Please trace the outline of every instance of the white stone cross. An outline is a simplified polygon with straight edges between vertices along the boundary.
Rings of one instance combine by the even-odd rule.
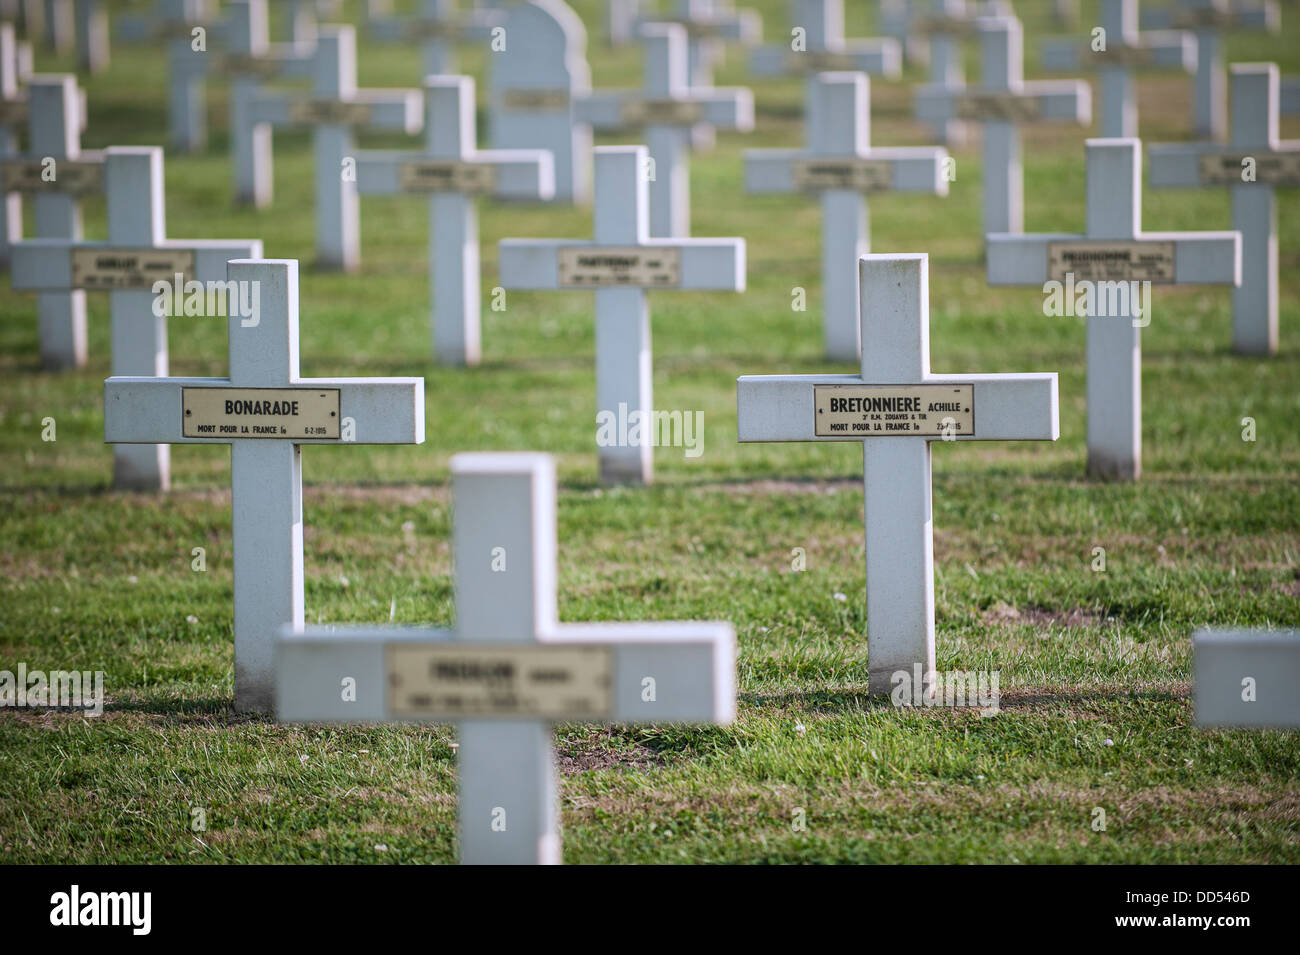
[[[460,42],[489,39],[493,29],[502,25],[504,18],[498,10],[458,10],[458,0],[420,0],[418,14],[398,16],[372,14],[367,22],[370,35],[378,42],[405,44],[419,41],[422,49],[422,76],[456,74],[455,45]]]
[[[607,40],[611,46],[619,46],[631,43],[635,37],[636,30],[643,12],[644,0],[605,0],[605,21]]]
[[[315,50],[312,91],[306,95],[284,90],[261,90],[247,101],[248,121],[273,126],[309,126],[313,128],[317,267],[354,273],[360,266],[360,211],[355,179],[349,168],[355,157],[354,129],[397,129],[412,135],[422,128],[422,97],[419,89],[358,90],[356,82],[356,34],[352,26],[328,26],[320,29]],[[269,149],[257,155],[269,164],[271,154]]]
[[[102,72],[108,68],[111,54],[108,13],[101,0],[75,0],[75,32],[78,69],[91,74]]]
[[[687,30],[679,23],[651,23],[640,28],[644,54],[644,89],[594,92],[579,100],[575,106],[575,118],[595,129],[642,128],[654,171],[650,187],[650,236],[660,238],[689,236],[690,232],[689,156],[692,130],[701,125],[741,131],[752,131],[754,120],[753,94],[746,88],[696,88],[689,86],[687,72]]]
[[[1197,55],[1192,116],[1193,135],[1220,141],[1227,132],[1227,86],[1222,47],[1221,31],[1235,29],[1277,32],[1280,28],[1280,7],[1271,1],[1248,6],[1229,0],[1179,0],[1175,5],[1143,9],[1141,19],[1142,29],[1172,28],[1190,30],[1196,38]]]
[[[983,233],[1023,232],[1023,166],[1019,125],[1040,122],[1062,122],[1088,125],[1091,120],[1091,90],[1086,82],[1070,80],[1025,82],[1023,78],[1023,33],[1019,19],[1011,18],[980,18],[973,22],[982,48],[983,77],[980,86],[961,88],[931,85],[919,87],[915,94],[915,111],[918,118],[939,126],[959,118],[983,125],[982,161],[984,181]]]
[[[104,193],[104,156],[100,152],[81,152],[79,123],[82,107],[75,75],[36,75],[26,87],[29,107],[28,151],[24,156],[4,160],[0,170],[5,194],[31,195],[36,238],[79,240],[83,237],[80,199],[86,196]],[[40,355],[44,369],[57,371],[85,366],[87,354],[86,301],[83,289],[39,293],[38,297]]]
[[[27,125],[29,113],[26,92],[20,89],[19,58],[19,45],[13,23],[0,23],[0,160],[9,160],[20,155],[20,131]],[[0,268],[9,268],[12,244],[22,238],[22,197],[18,192],[4,192],[0,197]]]
[[[653,23],[678,23],[686,30],[688,38],[687,68],[688,72],[687,84],[692,87],[709,87],[713,85],[713,69],[721,61],[724,51],[724,41],[731,40],[751,47],[762,38],[762,18],[753,10],[736,10],[729,0],[675,0],[670,13],[649,13],[640,19],[637,28]]]
[[[1241,238],[1238,232],[1145,232],[1141,225],[1141,142],[1135,139],[1092,139],[1087,141],[1087,221],[1085,234],[987,235],[987,273],[989,285],[1039,285],[1045,294],[1063,294],[1067,314],[1086,316],[1086,388],[1088,471],[1091,475],[1134,481],[1141,475],[1141,328],[1151,320],[1149,284],[1239,284],[1242,269]]]
[[[1274,355],[1278,345],[1278,224],[1275,188],[1300,186],[1300,141],[1279,141],[1279,75],[1275,63],[1250,63],[1231,66],[1231,135],[1228,143],[1156,145],[1149,147],[1149,180],[1152,187],[1190,186],[1229,187],[1232,207],[1232,227],[1242,235],[1242,272],[1240,285],[1233,290],[1233,347],[1239,354]]]
[[[302,445],[375,444],[421,444],[424,439],[423,378],[304,378],[299,375],[298,264],[294,260],[231,260],[226,277],[240,295],[255,303],[251,317],[229,316],[229,378],[187,378],[156,376],[115,376],[104,381],[106,443],[229,444],[231,448],[233,559],[235,709],[268,713],[273,707],[275,638],[283,625],[301,629],[304,621],[302,478]]]
[[[1105,50],[1092,50],[1092,38],[1049,38],[1041,41],[1041,63],[1044,70],[1073,72],[1086,67],[1098,69],[1101,92],[1101,136],[1108,138],[1129,138],[1138,136],[1138,100],[1134,69],[1159,68],[1182,70],[1191,74],[1196,68],[1196,44],[1192,34],[1181,31],[1160,31],[1138,32],[1138,0],[1101,0],[1100,28],[1104,30]]]
[[[814,79],[813,98],[821,124],[809,127],[807,150],[751,150],[744,153],[746,191],[761,193],[806,193],[820,196],[822,211],[822,275],[824,302],[823,330],[827,358],[839,361],[857,361],[861,353],[857,265],[860,256],[871,248],[866,193],[874,191],[925,192],[946,197],[949,187],[943,171],[948,152],[942,147],[873,148],[870,144],[870,80],[862,73],[838,72],[820,74]]]
[[[735,639],[732,625],[724,622],[564,623],[557,621],[556,483],[552,458],[538,453],[457,454],[451,461],[455,513],[453,546],[457,620],[454,629],[379,627],[315,627],[280,638],[276,671],[276,713],[283,722],[456,722],[458,734],[457,762],[460,862],[468,864],[553,864],[561,862],[560,816],[551,724],[558,722],[730,724],[736,715]]]
[[[1211,629],[1206,628],[1193,633],[1194,709],[1196,725],[1205,728],[1231,728],[1300,729],[1300,630],[1275,631]]]
[[[63,56],[73,52],[76,45],[76,22],[72,0],[44,0],[43,19],[44,44],[47,49],[59,56]]]
[[[179,240],[166,238],[163,151],[160,147],[111,147],[104,152],[104,188],[107,206],[107,240],[33,239],[13,245],[12,288],[40,292],[109,291],[111,364],[114,375],[166,375],[168,371],[167,317],[157,312],[156,282],[174,283],[179,274],[185,282],[223,281],[228,259],[262,256],[261,240]],[[114,448],[114,487],[132,490],[167,490],[170,484],[169,451],[164,445]]]
[[[589,126],[575,120],[574,102],[590,92],[590,71],[585,57],[586,33],[581,20],[563,0],[530,0],[508,8],[505,21],[506,37],[526,37],[526,42],[507,43],[507,49],[490,57],[489,116],[489,139],[494,148],[550,150],[555,164],[556,187],[555,200],[566,203],[584,203],[590,195],[592,132]]]
[[[183,151],[200,151],[207,142],[206,106],[206,53],[194,50],[194,33],[200,28],[205,31],[204,46],[215,43],[220,29],[212,16],[212,9],[207,0],[155,0],[152,11],[141,15],[118,17],[118,32],[122,39],[135,42],[164,42],[168,62],[168,100],[169,134],[172,148]]]
[[[645,176],[647,149],[639,146],[599,147],[595,150],[596,181],[593,240],[502,239],[499,246],[500,277],[505,289],[595,290],[597,417],[613,415],[619,420],[619,441],[599,448],[600,477],[605,482],[649,483],[652,479],[652,357],[647,290],[745,290],[746,250],[745,239],[649,238],[648,185]]]
[[[1059,434],[1057,374],[932,374],[929,364],[928,258],[926,254],[866,255],[860,259],[862,344],[860,375],[788,375],[740,377],[737,384],[738,430],[740,442],[855,441],[863,445],[869,690],[872,695],[889,694],[893,674],[919,667],[928,684],[935,667],[935,645],[930,442],[934,440],[1056,440]]]
[[[797,74],[805,76],[805,125],[809,136],[818,123],[817,111],[819,97],[814,93],[816,74],[829,71],[850,72],[858,71],[890,78],[899,78],[902,70],[901,44],[889,37],[847,41],[844,36],[844,19],[843,0],[792,0],[792,35],[789,44],[757,48],[750,53],[750,68],[757,75],[779,76]]]
[[[433,298],[432,313],[433,342],[436,361],[452,365],[474,365],[480,361],[480,281],[477,195],[490,195],[503,198],[545,200],[554,196],[554,172],[551,155],[543,150],[477,150],[475,126],[475,82],[469,76],[430,76],[424,84],[426,149],[423,153],[361,151],[357,157],[357,185],[361,195],[401,195],[408,199],[427,196],[431,237],[429,264]]]
[[[267,0],[231,0],[227,9],[225,54],[212,54],[219,57],[217,68],[230,77],[229,126],[235,201],[262,209],[271,203],[273,196],[272,153],[272,129],[271,124],[254,120],[255,105],[265,80],[290,78],[311,79],[315,68],[315,40],[281,44],[270,43]]]

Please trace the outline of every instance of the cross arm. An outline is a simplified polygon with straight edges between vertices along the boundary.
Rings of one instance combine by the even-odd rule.
[[[638,18],[634,25],[638,34],[643,27],[657,23],[676,23],[682,25],[692,40],[720,39],[738,41],[749,46],[759,41],[762,34],[762,17],[756,10],[729,10],[711,15],[688,17],[668,15],[654,15]]]
[[[606,130],[625,129],[629,124],[625,118],[626,111],[631,104],[640,101],[643,97],[639,91],[629,90],[593,91],[583,94],[576,94],[573,100],[573,114],[574,122],[589,125],[595,129]]]
[[[1066,234],[991,234],[986,237],[986,262],[987,280],[990,285],[1041,285],[1054,277],[1049,274],[1049,245],[1056,242],[1085,244],[1118,245],[1130,242],[1147,243],[1172,243],[1174,250],[1174,284],[1218,284],[1239,285],[1241,273],[1241,237],[1239,232],[1230,231],[1204,232],[1144,232],[1131,239],[1092,239],[1087,236]]]
[[[871,149],[862,157],[819,156],[802,150],[748,150],[744,152],[745,189],[754,193],[790,193],[800,191],[797,180],[800,164],[822,164],[830,168],[855,163],[867,166],[882,163],[888,166],[887,191],[926,192],[942,196],[948,194],[948,184],[942,167],[949,154],[943,147],[889,147]]]
[[[735,717],[735,643],[732,625],[724,623],[561,624],[537,642],[517,645],[524,649],[607,646],[612,653],[610,721],[663,723],[681,721],[729,723]],[[277,644],[277,717],[287,722],[376,722],[393,720],[387,701],[386,650],[392,644],[456,646],[466,651],[510,649],[511,644],[484,644],[457,641],[451,630],[356,626],[352,627],[313,627],[297,633],[286,627]],[[355,701],[345,701],[341,691],[344,678],[355,679]],[[653,679],[654,700],[646,700],[647,678]],[[453,721],[454,715],[441,720],[434,714],[429,721]]]
[[[73,288],[71,252],[75,250],[99,250],[108,251],[134,247],[124,243],[92,242],[62,239],[33,239],[13,244],[11,248],[11,279],[14,290],[60,290]],[[185,275],[186,280],[225,281],[228,261],[234,259],[263,258],[262,240],[244,240],[168,240],[155,248],[160,251],[179,251],[192,250],[195,254],[195,272]],[[173,276],[164,276],[169,282]]]
[[[502,198],[548,200],[554,196],[555,182],[553,157],[549,150],[505,149],[477,151],[459,160],[451,158],[399,151],[362,151],[357,154],[357,188],[360,193],[375,195],[408,194],[420,191],[406,188],[403,182],[403,165],[423,162],[438,165],[469,165],[490,167],[492,172],[490,194]]]
[[[1194,677],[1194,710],[1197,725],[1203,727],[1245,727],[1287,729],[1300,729],[1300,700],[1294,690],[1300,679],[1300,631],[1262,631],[1203,629],[1192,634]],[[1245,692],[1247,685],[1254,691],[1248,696]]]
[[[350,119],[347,124],[376,129],[397,129],[409,134],[419,133],[423,126],[423,96],[420,90],[360,90],[343,104],[339,104],[339,109],[354,108],[365,115],[360,120]],[[301,119],[295,114],[299,107],[313,103],[317,98],[299,91],[281,90],[261,90],[249,103],[250,120],[255,123],[266,123],[276,126],[300,125],[307,121]]]
[[[1044,38],[1040,44],[1040,66],[1047,71],[1067,71],[1079,69],[1087,46],[1081,39],[1071,37]]]
[[[119,376],[104,380],[105,443],[229,444],[230,437],[188,437],[183,435],[182,390],[186,388],[232,388],[228,378],[159,378]],[[355,426],[355,438],[347,443],[370,444],[419,444],[424,442],[424,380],[420,378],[376,378],[320,379],[303,378],[283,387],[305,389],[338,389],[341,425],[351,418]],[[293,438],[296,444],[340,444],[340,438]],[[279,440],[268,438],[247,440]]]
[[[1234,185],[1233,181],[1207,181],[1202,177],[1201,164],[1203,157],[1254,157],[1258,159],[1280,153],[1300,154],[1300,140],[1277,141],[1270,148],[1243,147],[1219,143],[1159,144],[1148,147],[1149,184],[1156,188],[1213,185]]]
[[[945,122],[958,117],[960,102],[968,96],[1009,97],[1021,102],[1034,120],[1066,122],[1089,123],[1091,118],[1091,93],[1089,85],[1084,81],[1063,80],[1059,81],[1037,81],[1026,83],[1017,91],[989,90],[977,87],[953,88],[935,84],[929,84],[918,87],[914,96],[914,107],[916,118],[925,122]]]
[[[687,290],[711,290],[744,291],[746,283],[746,246],[744,238],[696,239],[654,239],[640,244],[641,249],[678,249],[678,284],[672,288]],[[559,249],[578,247],[600,248],[589,240],[558,240],[502,239],[499,244],[499,269],[504,287],[509,289],[536,290],[559,288]]]
[[[1059,435],[1057,374],[1053,373],[954,375],[930,375],[920,385],[973,385],[974,434],[954,436],[954,440],[1056,440]],[[737,381],[738,436],[740,442],[870,441],[876,438],[816,436],[815,427],[814,387],[824,385],[869,385],[858,375],[776,375],[740,377]],[[878,384],[916,384],[912,382],[882,382]],[[912,440],[942,440],[936,436]]]
[[[796,52],[783,45],[759,47],[750,52],[750,70],[758,75],[775,76],[793,73],[813,73],[829,71],[860,71],[873,75],[895,78],[902,75],[902,45],[894,38],[879,38],[845,44],[841,50]]]

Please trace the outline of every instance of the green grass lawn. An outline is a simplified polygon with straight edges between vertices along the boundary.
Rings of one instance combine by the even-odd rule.
[[[484,364],[456,371],[431,364],[426,212],[423,201],[363,200],[363,274],[347,278],[314,271],[309,138],[276,135],[276,204],[258,213],[231,204],[223,88],[211,89],[212,145],[206,156],[167,156],[168,231],[172,237],[262,237],[268,257],[301,258],[301,363],[304,376],[421,375],[426,379],[427,439],[423,447],[310,447],[304,452],[307,620],[451,623],[449,456],[463,450],[547,450],[559,465],[559,611],[564,620],[729,619],[739,637],[739,717],[730,728],[560,726],[565,860],[572,862],[1300,862],[1300,745],[1294,732],[1199,732],[1192,724],[1189,635],[1196,626],[1300,627],[1300,206],[1293,191],[1280,193],[1281,353],[1264,361],[1230,354],[1230,296],[1226,287],[1158,288],[1144,343],[1144,480],[1129,486],[1085,480],[1083,320],[1044,317],[1040,290],[987,288],[981,260],[979,145],[961,147],[950,197],[872,196],[872,250],[930,253],[932,368],[937,372],[1060,372],[1061,438],[1057,443],[934,445],[935,578],[939,669],[999,670],[1002,713],[900,709],[867,698],[860,451],[854,445],[737,445],[734,378],[742,374],[853,370],[821,360],[819,205],[799,197],[746,197],[741,189],[742,150],[799,143],[799,81],[754,81],[759,127],[691,160],[694,235],[746,237],[749,289],[743,294],[652,294],[657,408],[703,411],[703,455],[658,449],[651,489],[603,489],[596,483],[592,295],[510,292],[504,312],[484,311]],[[61,376],[39,371],[34,296],[0,289],[0,669],[104,669],[108,707],[99,718],[36,709],[0,711],[0,853],[7,862],[450,862],[456,857],[454,729],[301,727],[232,715],[231,517],[226,447],[173,448],[174,492],[161,497],[111,491],[111,448],[103,444],[102,381],[110,372],[106,296],[91,296],[89,367]],[[112,71],[91,81],[87,147],[164,143],[163,65],[156,50],[117,45]],[[1083,229],[1083,130],[1044,127],[1025,135],[1027,231]],[[484,302],[497,284],[496,241],[505,236],[589,236],[591,209],[483,204],[481,224]],[[1226,191],[1147,191],[1143,219],[1150,230],[1227,229]],[[1187,139],[1191,78],[1147,73],[1141,84],[1142,131],[1148,143]],[[225,375],[225,321],[177,318],[170,323],[171,375]],[[927,132],[910,117],[911,68],[904,83],[873,82],[874,144],[926,144]],[[597,0],[582,0],[595,86],[637,84],[640,57],[604,46]],[[1230,35],[1230,60],[1277,60],[1284,73],[1300,73],[1300,24],[1289,9],[1282,36]],[[363,86],[417,85],[418,52],[361,44]],[[1038,76],[1035,40],[1054,32],[1047,2],[1022,2],[1028,74]],[[743,0],[763,12],[769,41],[787,29],[781,0]],[[731,51],[718,84],[749,83],[742,54]],[[850,33],[869,34],[871,4],[849,2]],[[87,235],[103,236],[103,202],[87,203]],[[485,57],[467,51],[461,64],[484,84]],[[808,289],[808,311],[791,310],[793,288]],[[207,572],[191,570],[192,548],[206,548]],[[57,441],[41,441],[43,418],[56,419]],[[1243,417],[1256,419],[1256,441],[1242,440]],[[1283,137],[1300,138],[1300,119],[1284,120]],[[43,73],[72,66],[43,53]]]

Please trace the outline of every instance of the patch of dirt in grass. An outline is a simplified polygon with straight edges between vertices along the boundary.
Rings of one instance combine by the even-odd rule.
[[[1286,582],[1281,582],[1275,581],[1270,584],[1270,588],[1274,590],[1279,591],[1291,597],[1300,598],[1300,577]]]
[[[1029,626],[1036,628],[1084,628],[1101,626],[1105,619],[1103,614],[1076,608],[1063,611],[1054,611],[1039,607],[1031,606],[1023,608],[1016,608],[1004,603],[999,603],[980,614],[982,621],[989,626],[1004,626],[1008,625]]]
[[[588,771],[619,768],[628,769],[650,769],[666,765],[667,761],[663,756],[644,744],[635,744],[628,748],[613,750],[603,748],[593,742],[557,746],[556,760],[559,773],[566,776]]]

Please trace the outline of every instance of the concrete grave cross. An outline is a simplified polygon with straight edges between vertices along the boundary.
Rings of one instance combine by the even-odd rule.
[[[1100,34],[1096,37],[1044,39],[1041,43],[1041,66],[1048,71],[1076,71],[1082,68],[1098,69],[1101,92],[1101,135],[1108,138],[1129,138],[1138,136],[1138,102],[1135,69],[1162,68],[1193,72],[1196,67],[1196,40],[1190,33],[1179,31],[1138,32],[1138,0],[1101,0]],[[1093,47],[1104,41],[1104,49]]]
[[[1300,729],[1300,695],[1295,691],[1300,682],[1300,631],[1227,630],[1206,628],[1193,633],[1194,709],[1196,725],[1205,728],[1254,728],[1288,730]]]
[[[272,155],[272,128],[269,123],[254,121],[256,105],[264,80],[287,78],[311,80],[315,69],[315,39],[290,43],[273,45],[269,40],[268,0],[229,0],[225,52],[219,56],[216,67],[230,78],[229,121],[235,201],[262,209],[271,203],[273,195]]]
[[[75,0],[75,36],[78,69],[91,74],[102,72],[108,68],[110,61],[110,38],[108,14],[102,0]]]
[[[595,92],[576,102],[575,118],[597,129],[643,128],[654,171],[650,187],[650,235],[654,237],[682,237],[690,234],[689,156],[692,130],[701,125],[744,131],[753,129],[754,109],[752,92],[743,88],[694,88],[688,85],[686,65],[687,35],[684,27],[673,22],[644,25],[640,31],[644,50],[644,90],[638,91]]]
[[[586,33],[580,18],[563,0],[531,0],[507,8],[505,24],[507,37],[526,38],[525,42],[507,43],[507,49],[490,57],[489,138],[495,149],[544,149],[552,153],[555,166],[556,184],[555,200],[567,203],[584,203],[590,195],[592,128],[576,119],[574,102],[590,92],[590,71],[585,57]]]
[[[1149,149],[1151,187],[1228,187],[1231,197],[1233,229],[1241,233],[1241,284],[1233,290],[1233,348],[1242,355],[1274,355],[1278,345],[1278,225],[1275,189],[1300,186],[1300,141],[1279,141],[1279,75],[1275,63],[1234,64],[1231,68],[1231,134],[1228,143],[1153,145]]]
[[[364,90],[356,87],[356,38],[353,26],[323,27],[318,36],[313,65],[313,84],[309,95],[281,90],[262,90],[248,101],[248,121],[276,126],[312,127],[313,131],[317,266],[352,273],[360,267],[360,211],[355,176],[350,173],[355,154],[354,129],[397,129],[412,135],[422,128],[422,97],[419,89]],[[269,163],[270,149],[263,158]]]
[[[179,240],[166,238],[163,151],[160,147],[111,147],[104,152],[104,189],[107,207],[107,240],[37,238],[14,244],[12,282],[14,290],[64,294],[77,290],[109,292],[111,364],[114,375],[166,375],[168,370],[167,310],[156,288],[159,282],[177,292],[176,284],[218,282],[225,278],[227,260],[261,256],[261,240]],[[170,484],[168,447],[152,445],[114,448],[114,487],[132,490],[167,490]]]
[[[499,246],[500,276],[505,289],[595,290],[597,421],[614,417],[619,421],[617,440],[605,442],[598,433],[600,476],[606,482],[649,483],[652,479],[652,431],[655,426],[652,401],[652,359],[649,310],[646,295],[648,290],[745,290],[745,239],[649,238],[648,185],[644,174],[648,155],[644,146],[598,147],[595,151],[596,181],[593,240],[502,239]]]
[[[805,124],[809,136],[818,123],[819,98],[815,92],[816,74],[829,71],[858,72],[898,79],[902,70],[901,44],[891,37],[849,41],[844,38],[844,17],[843,0],[791,0],[792,38],[784,45],[757,48],[751,52],[750,67],[755,74],[768,76],[805,75]]]
[[[431,237],[429,263],[433,299],[432,312],[433,340],[436,361],[452,365],[474,365],[480,360],[480,280],[477,196],[486,195],[516,199],[546,200],[554,196],[554,172],[551,155],[543,150],[478,150],[476,146],[474,80],[466,76],[433,76],[425,80],[426,148],[423,153],[362,151],[357,156],[357,188],[362,195],[427,196]]]
[[[128,446],[154,442],[170,444],[230,444],[231,450],[235,672],[235,709],[267,714],[273,708],[275,636],[284,625],[301,630],[304,620],[302,475],[302,445],[375,444],[421,444],[424,439],[423,378],[302,378],[299,372],[298,276],[296,260],[237,260],[229,262],[227,277],[240,296],[255,303],[251,316],[229,315],[229,378],[179,378],[160,376],[114,376],[105,381],[105,442]]]
[[[643,14],[645,5],[644,0],[605,0],[605,24],[608,43],[612,46],[619,46],[631,43],[634,39]]]
[[[1024,82],[1022,66],[1023,36],[1020,20],[1013,18],[981,18],[973,21],[982,49],[983,77],[978,87],[922,86],[915,93],[915,110],[918,118],[941,126],[954,118],[971,121],[983,125],[984,233],[1023,232],[1023,169],[1020,135],[1020,125],[1041,122],[1091,123],[1091,98],[1088,83],[1073,80]]]
[[[949,375],[930,372],[928,318],[928,255],[865,255],[860,259],[862,343],[861,372],[856,375],[785,375],[740,377],[737,384],[738,432],[740,442],[855,441],[863,446],[869,691],[873,695],[888,695],[894,673],[919,671],[928,682],[936,664],[932,540],[931,440],[1056,440],[1059,433],[1056,373]]]
[[[368,28],[371,36],[379,42],[407,44],[418,41],[422,50],[422,76],[456,74],[455,48],[458,43],[477,40],[489,40],[494,29],[502,25],[504,18],[500,12],[492,10],[458,10],[458,0],[420,0],[418,14],[402,16],[372,14],[368,19]]]
[[[1087,227],[1083,235],[1059,234],[987,235],[987,277],[990,285],[1034,285],[1051,294],[1062,295],[1066,314],[1086,315],[1086,389],[1088,472],[1094,476],[1135,481],[1141,475],[1141,327],[1150,322],[1150,284],[1240,284],[1242,268],[1241,237],[1238,232],[1145,232],[1141,222],[1141,147],[1139,139],[1093,139],[1087,141]]]
[[[670,12],[650,14],[641,18],[638,29],[653,23],[679,23],[687,32],[687,84],[692,87],[709,87],[713,85],[713,69],[722,59],[725,41],[735,41],[747,46],[754,46],[762,37],[762,18],[753,10],[736,10],[729,0],[675,0]]]
[[[946,197],[949,188],[943,171],[948,152],[942,147],[873,148],[870,144],[870,80],[861,73],[822,73],[814,79],[814,98],[820,123],[809,128],[809,144],[806,150],[751,150],[744,153],[746,191],[758,193],[804,193],[819,196],[822,208],[822,273],[824,304],[824,339],[827,358],[839,361],[857,361],[861,353],[857,261],[870,248],[867,193],[879,191],[925,192]]]
[[[20,131],[28,122],[29,112],[26,92],[20,89],[20,78],[17,34],[11,23],[0,23],[0,160],[8,160],[20,155]],[[22,198],[18,192],[5,192],[0,198],[0,269],[9,267],[11,245],[22,238]]]
[[[564,623],[557,621],[556,483],[552,458],[538,453],[457,454],[451,461],[454,504],[453,546],[457,620],[452,629],[377,627],[312,628],[280,638],[276,671],[276,713],[285,722],[456,722],[458,733],[457,767],[460,862],[470,864],[553,864],[561,861],[560,817],[551,725],[556,722],[729,724],[736,714],[734,628],[726,622]]]
[[[43,9],[43,38],[45,47],[57,55],[62,56],[73,52],[76,45],[76,21],[73,0],[44,0]]]
[[[208,141],[205,111],[207,66],[206,49],[216,43],[220,29],[213,16],[213,7],[205,0],[156,0],[151,13],[118,17],[118,32],[122,39],[135,42],[162,41],[165,45],[168,67],[168,111],[169,133],[172,148],[190,152],[202,150]]]
[[[78,241],[83,237],[80,198],[104,192],[104,154],[81,152],[79,122],[82,106],[74,75],[48,76],[33,76],[27,88],[29,111],[28,151],[25,156],[4,160],[0,170],[4,193],[32,196],[35,237]],[[84,290],[74,289],[39,293],[38,298],[40,352],[43,367],[51,371],[84,367],[87,355],[86,303]]]
[[[1196,40],[1197,55],[1192,116],[1193,134],[1212,140],[1222,140],[1227,133],[1227,85],[1222,46],[1222,32],[1226,30],[1247,30],[1277,32],[1280,28],[1280,8],[1272,1],[1248,5],[1229,0],[1178,0],[1176,4],[1144,9],[1140,21],[1143,29],[1175,28],[1192,32]]]

